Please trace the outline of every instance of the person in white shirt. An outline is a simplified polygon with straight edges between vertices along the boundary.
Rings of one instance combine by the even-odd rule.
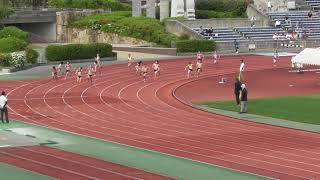
[[[276,19],[275,26],[277,28],[281,26],[281,21],[277,20]]]
[[[270,0],[267,2],[268,11],[271,11],[272,9],[272,5]]]
[[[243,74],[245,66],[244,62],[241,58],[241,62],[239,72],[239,79],[242,83],[243,81]]]
[[[8,113],[7,106],[7,100],[8,102],[6,95],[5,97],[5,93],[3,90],[0,97],[0,102],[1,116],[1,120],[3,124],[4,122],[4,117],[3,117],[5,114],[6,118],[6,123],[9,123]]]

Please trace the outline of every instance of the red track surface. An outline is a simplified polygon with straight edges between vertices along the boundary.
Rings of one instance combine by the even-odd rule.
[[[104,75],[95,79],[95,86],[90,86],[86,83],[76,84],[74,79],[55,82],[46,80],[29,82],[18,82],[9,95],[11,111],[16,119],[74,132],[103,139],[183,157],[262,175],[282,179],[315,179],[320,176],[320,135],[318,134],[241,121],[201,111],[181,103],[172,96],[172,91],[176,88],[196,79],[185,79],[186,75],[183,70],[188,60],[161,61],[162,73],[157,81],[142,82],[140,78],[129,72],[125,65],[115,65],[104,68]],[[207,85],[194,88],[192,83],[189,87],[194,89],[191,93],[188,85],[182,86],[186,90],[178,89],[178,96],[183,99],[190,100],[190,94],[202,94],[206,88],[211,89],[216,94],[228,99],[233,96],[231,86],[220,89],[211,88],[217,86],[216,76],[220,78],[222,74],[231,74],[238,71],[240,57],[225,57],[217,67],[206,61],[203,77],[213,77],[212,86],[208,85],[207,80],[200,81]],[[272,69],[271,57],[248,56],[244,57],[247,71]],[[273,88],[280,85],[278,80],[288,76],[274,77],[281,74],[269,73],[268,76],[272,82],[273,86],[267,87],[272,93],[264,95],[270,96],[277,95]],[[249,73],[245,75],[250,89],[250,96],[264,96],[263,92],[255,94],[253,82],[249,81],[251,77]],[[279,67],[288,67],[288,59],[282,58]],[[318,88],[314,82],[309,81],[314,88]],[[256,75],[253,79],[264,78]],[[208,93],[202,97],[208,97]],[[202,99],[196,96],[196,100]],[[298,77],[297,75],[287,75]]]
[[[45,175],[60,179],[66,179],[70,180],[73,179],[77,180],[86,179],[93,179],[97,180],[106,178],[115,180],[136,179],[148,179],[153,180],[170,179],[165,177],[164,177],[145,172],[135,169],[108,162],[87,157],[64,151],[53,148],[42,146],[35,146],[33,147],[5,148],[0,148],[0,161],[3,162],[34,171],[38,172]]]

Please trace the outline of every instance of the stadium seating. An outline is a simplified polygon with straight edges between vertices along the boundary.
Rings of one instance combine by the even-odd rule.
[[[268,13],[269,16],[274,22],[278,20],[281,22],[281,27],[286,30],[299,32],[300,33],[306,33],[308,38],[316,39],[320,39],[320,17],[313,14],[312,18],[308,18],[308,11],[291,11],[287,12],[278,12]],[[284,20],[287,16],[288,20]]]
[[[309,5],[314,9],[318,9],[319,11],[320,7],[320,0],[306,0]]]
[[[201,32],[200,28],[196,28],[198,29],[192,29],[203,36],[207,39],[216,40],[214,41],[221,42],[227,42],[234,41],[234,39],[241,41],[245,40],[243,37],[232,29],[228,28],[223,28],[211,29],[210,31],[210,28],[203,28]]]
[[[272,40],[275,33],[279,34],[283,34],[287,33],[282,29],[281,28],[267,27],[252,27],[254,28],[248,27],[240,27],[234,29],[245,37],[245,38],[253,40],[264,40],[268,39]]]

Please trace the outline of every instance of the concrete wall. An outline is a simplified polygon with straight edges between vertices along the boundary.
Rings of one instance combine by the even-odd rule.
[[[289,41],[279,41],[277,42],[273,40],[266,40],[262,41],[252,41],[240,42],[240,52],[244,53],[245,52],[249,52],[249,44],[255,44],[256,48],[256,50],[273,50],[277,48],[280,51],[286,51],[289,49],[293,49],[291,48],[281,47],[281,43],[288,44],[289,44]],[[217,43],[217,49],[218,51],[227,52],[234,52],[234,46],[233,42],[227,42],[223,43]],[[305,48],[312,48],[319,47],[320,45],[320,40],[310,40],[306,41],[302,41],[301,44]],[[300,48],[296,48],[294,49],[298,49]]]
[[[21,11],[17,11],[14,15],[11,15],[10,17],[3,20],[2,19],[2,23],[7,24],[11,24],[30,23],[52,23],[56,21],[55,11],[51,11],[33,10],[19,10]]]
[[[253,6],[252,4],[247,7],[247,16],[250,18],[254,16],[255,16],[257,20],[261,23],[261,26],[268,26],[269,24],[269,17],[261,11],[257,9],[254,5]]]
[[[94,13],[94,11],[59,11],[61,12],[56,12],[56,30],[57,42],[62,43],[67,42],[68,35],[68,31],[69,21],[75,17],[79,16],[83,16],[90,15]]]
[[[99,32],[101,31],[96,31],[89,29],[88,29],[67,28],[67,30],[65,36],[66,38],[64,43],[90,43],[97,42],[101,43],[120,44],[134,45],[147,46],[155,46],[155,44],[145,41],[129,37],[125,37],[117,35],[118,34]]]
[[[168,32],[176,35],[179,36],[183,34],[187,34],[188,35],[192,38],[197,39],[203,39],[205,38],[195,32],[191,29],[182,23],[178,21],[175,20],[165,21],[166,31]]]
[[[211,28],[209,27],[218,28],[225,28],[244,27],[250,27],[251,22],[250,21],[248,18],[223,18],[219,19],[207,19],[189,20],[180,20],[180,22],[190,28],[198,28],[201,26],[204,28]],[[255,22],[256,26],[263,26],[263,25],[262,21],[258,20]]]
[[[50,42],[56,42],[56,23],[29,23],[27,24],[20,24],[19,27],[24,30],[31,33],[36,35],[43,39],[44,40]]]

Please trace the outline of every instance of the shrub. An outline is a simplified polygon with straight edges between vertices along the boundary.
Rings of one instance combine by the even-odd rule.
[[[79,44],[59,45],[51,45],[47,47],[46,52],[46,56],[47,60],[52,61],[72,60],[85,59],[89,59],[95,57],[97,53],[99,53],[101,58],[102,57],[110,57],[113,55],[112,52],[112,47],[110,44],[104,43],[95,43],[91,44]]]
[[[18,28],[13,26],[8,26],[10,27],[5,27],[1,30],[0,31],[0,39],[3,38],[13,37],[19,39],[24,40],[22,41],[27,41],[28,35],[28,33],[23,31],[22,30]]]
[[[39,53],[35,50],[29,47],[26,49],[26,62],[32,64],[33,64],[37,63],[37,59],[39,55]]]
[[[172,41],[176,41],[177,37],[173,35],[166,32],[164,24],[155,19],[150,18],[146,17],[131,17],[131,13],[125,12],[115,12],[117,13],[105,14],[101,14],[89,16],[74,22],[72,24],[73,27],[82,28],[86,28],[99,27],[98,29],[104,32],[113,33],[123,36],[131,37],[144,40],[149,42],[153,42],[165,46],[170,47]]]
[[[246,12],[247,4],[248,6],[249,1],[245,0],[199,0],[197,1],[196,2],[196,18],[198,19],[219,18],[230,18],[243,17],[247,17]]]
[[[190,39],[190,35],[184,33],[183,35],[182,33],[179,37],[179,40],[189,40]]]
[[[24,54],[20,52],[14,52],[16,53],[12,53],[12,58],[10,64],[10,65],[15,67],[16,68],[23,68],[25,64],[26,60],[26,58]]]
[[[10,7],[5,6],[1,6],[0,9],[0,20],[1,20],[10,16],[11,15],[15,13],[15,11]]]
[[[127,10],[131,10],[131,6],[130,6],[127,4],[121,3],[117,0],[49,0],[48,2],[50,6],[52,6],[60,8],[76,8],[95,9],[109,9],[109,7],[112,11]]]
[[[8,53],[17,51],[21,51],[25,49],[27,45],[28,44],[24,41],[20,39],[9,37],[8,38],[4,38],[0,39],[0,53]]]
[[[216,45],[214,41],[208,40],[185,40],[183,41],[177,41],[176,46],[177,48],[177,52],[195,52],[200,51],[205,52],[214,51],[216,47]]]
[[[11,65],[12,57],[10,54],[1,54],[0,52],[0,65],[3,66],[7,67]]]

